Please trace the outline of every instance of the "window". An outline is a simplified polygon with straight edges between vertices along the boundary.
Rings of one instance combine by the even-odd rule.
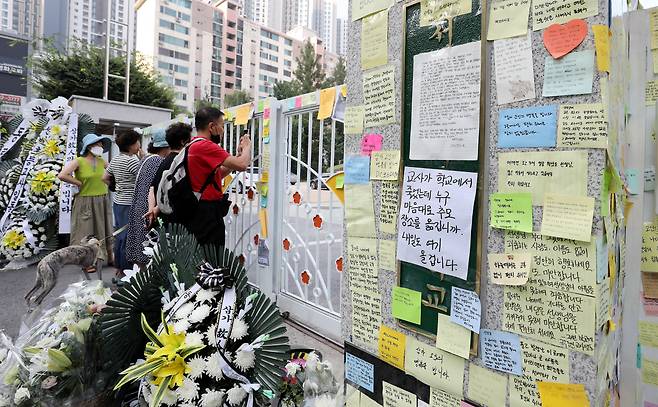
[[[268,92],[268,88],[266,86],[260,85],[259,87],[259,91],[262,92],[266,92],[264,93]]]
[[[242,66],[242,62],[243,60],[241,55],[237,55],[236,59],[236,63],[237,65]]]
[[[172,36],[160,33],[159,36],[159,41],[161,41],[170,44],[183,47],[185,48],[189,48],[189,41],[185,40]]]
[[[187,100],[187,94],[182,92],[175,92],[175,95],[177,99],[185,101]]]
[[[175,83],[176,86],[187,87],[188,85],[188,81],[186,80],[179,79],[175,79],[174,83]]]
[[[189,61],[189,54],[167,49],[168,48],[159,47],[159,55],[167,56],[170,57],[186,61]]]
[[[163,61],[159,61],[157,66],[161,69],[164,69],[171,72],[178,72],[184,74],[188,74],[190,70],[186,67],[175,64],[169,63]]]
[[[264,41],[261,41],[260,44],[261,47],[264,48],[277,52],[279,51],[279,47],[275,45],[268,43]]]
[[[170,3],[186,8],[191,8],[191,0],[169,0]]]
[[[241,89],[242,82],[239,78],[237,81],[236,79],[236,87],[239,89]]]
[[[286,70],[283,71],[284,76],[289,77],[291,77],[291,72]]]
[[[284,63],[285,66],[290,67],[291,67],[291,61],[287,60],[285,60]]]
[[[231,83],[226,82],[225,84],[225,88],[228,89],[233,89],[234,87],[235,86]]]
[[[261,36],[277,41],[279,40],[279,35],[276,34],[261,28]]]
[[[292,51],[290,50],[285,50],[284,52],[286,56],[292,56]]]
[[[235,47],[233,46],[227,46],[227,51],[231,52],[235,52]]]
[[[232,40],[236,38],[235,34],[229,33],[227,33],[227,38]]]
[[[226,70],[225,72],[225,76],[229,77],[233,77],[234,76],[234,72],[232,71]]]
[[[269,59],[269,54],[261,51],[260,53],[260,57],[264,59]]]
[[[290,46],[292,46],[293,43],[291,39],[286,38],[285,41],[285,45]]]
[[[278,68],[274,66],[268,64],[262,63],[260,63],[260,69],[275,73],[278,73]]]
[[[270,55],[269,59],[274,62],[278,62],[278,57],[273,55]]]
[[[227,57],[226,59],[226,63],[229,64],[233,64],[235,63],[235,59],[233,58],[231,58]]]
[[[166,28],[174,31],[188,35],[189,35],[189,29],[179,24],[178,24],[161,19],[160,20],[160,27]]]
[[[236,27],[236,23],[233,21],[229,21],[228,23],[228,27],[234,28]]]
[[[240,67],[236,67],[236,77],[241,78],[242,78],[242,68]]]

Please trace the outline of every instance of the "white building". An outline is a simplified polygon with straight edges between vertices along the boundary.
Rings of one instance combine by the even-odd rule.
[[[347,53],[347,32],[348,24],[347,20],[340,18],[336,18],[336,43],[335,52],[340,55],[345,56]]]
[[[41,0],[0,0],[0,32],[3,32],[19,36],[19,37],[33,39],[41,37],[41,21],[40,17],[41,11]]]
[[[285,11],[283,6],[286,0],[243,0],[243,16],[248,19],[259,24],[269,27],[280,32],[283,28],[284,16]]]

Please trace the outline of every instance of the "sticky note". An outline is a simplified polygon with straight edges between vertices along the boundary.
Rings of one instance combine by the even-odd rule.
[[[652,60],[653,70],[654,74],[658,74],[658,53],[656,50],[652,50]]]
[[[658,323],[654,323],[647,321],[639,321],[639,341],[641,345],[653,347],[658,349]]]
[[[345,199],[345,221],[348,236],[363,237],[375,237],[376,233],[375,228],[375,221],[372,186],[370,183],[364,184],[349,184],[345,183],[344,187]]]
[[[349,353],[345,353],[345,369],[346,379],[358,386],[372,392],[374,391],[374,365],[356,356]]]
[[[363,79],[364,115],[365,127],[372,127],[395,123],[395,68],[391,65],[387,65],[382,67],[374,69],[363,74]]]
[[[531,147],[554,147],[556,143],[557,119],[557,105],[547,105],[545,106],[535,106],[523,108],[507,109],[499,111],[498,134],[498,146],[502,148]]]
[[[452,322],[449,316],[444,314],[439,313],[437,326],[436,345],[438,348],[456,355],[465,359],[469,358],[471,338],[471,331],[458,324]]]
[[[473,291],[462,289],[453,285],[451,289],[452,296],[451,299],[451,310],[450,319],[454,322],[474,332],[478,333],[480,329],[481,311],[481,304],[478,295]]]
[[[392,292],[392,305],[391,303],[393,317],[417,324],[421,324],[421,293],[407,288],[395,286]]]
[[[656,180],[656,174],[655,167],[653,166],[649,166],[644,169],[644,191],[653,191],[655,190]]]
[[[536,99],[533,59],[532,51],[531,32],[527,34],[519,37],[502,39],[494,41],[494,57],[495,77],[497,104],[501,105],[526,100],[532,100]],[[529,1],[525,0],[517,4],[529,3]]]
[[[488,256],[489,274],[490,280],[493,284],[502,285],[511,285],[513,286],[526,284],[531,271],[532,259],[532,254],[528,253],[503,253],[499,254],[491,253]]]
[[[553,58],[558,59],[575,49],[585,38],[588,32],[588,27],[586,22],[581,19],[575,19],[563,24],[554,24],[545,29],[543,33],[543,41],[546,49]]]
[[[430,407],[460,407],[460,397],[456,397],[448,393],[438,389],[434,388],[430,388]]]
[[[340,173],[336,178],[336,184],[335,184],[337,189],[344,189],[344,173]]]
[[[380,404],[373,400],[365,394],[361,394],[361,402],[360,407],[382,407]]]
[[[642,272],[641,274],[642,284],[642,288],[644,297],[654,299],[658,299],[658,273]]]
[[[386,150],[384,151],[373,151],[371,154],[371,163],[370,176],[371,180],[399,180],[400,150]]]
[[[346,395],[347,395],[345,402],[345,407],[360,407],[361,401],[361,395],[362,393],[357,390],[353,387],[348,384],[347,387]]]
[[[605,279],[608,275],[608,256],[607,243],[604,236],[598,236],[596,239],[596,254],[597,258],[596,263],[596,282],[599,283]]]
[[[454,396],[461,396],[463,391],[464,367],[464,359],[441,350],[432,345],[425,344],[410,336],[407,340],[405,356],[405,372],[413,376],[422,382],[430,386],[452,394]]]
[[[345,113],[344,126],[344,134],[359,134],[363,132],[364,114],[364,105],[358,106],[350,106],[346,107]]]
[[[317,115],[317,120],[323,120],[332,116],[333,110],[336,93],[336,87],[331,87],[329,88],[320,90],[320,104],[319,109]]]
[[[380,0],[370,1],[362,0],[358,0],[351,3],[351,13],[352,21],[356,21],[364,17],[384,9],[388,8],[394,4],[394,0]]]
[[[540,396],[542,407],[589,407],[590,403],[583,384],[567,384],[547,382],[537,381],[537,386]]]
[[[350,289],[358,289],[375,291],[378,283],[378,267],[377,240],[373,238],[348,237],[347,244],[347,258],[349,262],[349,269],[348,280]]]
[[[540,30],[557,23],[561,24],[577,18],[582,18],[594,16],[599,13],[597,0],[585,0],[580,2],[576,2],[569,0],[534,0],[532,3],[532,25],[534,31]]]
[[[345,184],[369,184],[370,156],[362,156],[350,155],[346,157],[344,166],[345,172],[345,178],[344,180]]]
[[[516,375],[522,375],[522,368],[520,339],[518,335],[510,332],[482,329],[479,334],[481,350],[481,357],[484,364],[487,368],[497,370]]]
[[[644,223],[642,237],[641,266],[641,271],[646,272],[658,272],[658,227],[652,223],[648,222]]]
[[[610,31],[607,25],[599,25],[595,24],[591,26],[594,34],[597,63],[597,67],[599,71],[603,71],[610,72]]]
[[[267,210],[264,208],[260,208],[258,214],[259,218],[260,230],[260,238],[262,239],[266,239],[268,235],[268,223]]]
[[[417,407],[417,395],[384,381],[383,382],[382,389],[383,407]]]
[[[593,80],[594,74],[594,50],[585,50],[587,51],[573,52],[556,61],[550,56],[545,57],[544,74],[544,82],[542,96],[547,97],[570,95],[579,95],[592,93]]]
[[[372,290],[356,289],[351,289],[352,317],[352,337],[354,342],[360,346],[375,351],[378,347],[378,337],[382,319],[381,306],[381,294],[377,293]]]
[[[532,211],[532,195],[529,193],[495,193],[490,196],[490,210],[491,218],[490,225],[494,228],[523,231],[521,232],[531,233],[533,228]]]
[[[472,7],[472,3],[467,0],[421,0],[421,6],[420,27],[434,24],[446,16],[451,16],[453,17],[465,14],[471,13]]]
[[[645,92],[645,102],[647,106],[653,106],[658,98],[658,80],[653,80],[646,83]]]
[[[506,376],[499,374],[487,369],[471,363],[469,365],[469,376],[467,396],[468,398],[481,404],[489,406],[504,406],[506,402],[507,384],[508,380]]]
[[[557,237],[589,242],[591,239],[594,205],[594,198],[554,194],[545,194],[541,231],[542,235]]]
[[[625,171],[626,180],[628,192],[632,195],[635,195],[639,194],[639,177],[640,175],[638,170],[633,168],[627,168]]]
[[[396,250],[396,242],[392,240],[379,240],[379,263],[381,268],[388,271],[395,271],[397,270],[395,256]]]
[[[406,337],[404,334],[382,325],[380,329],[379,342],[379,357],[388,363],[404,371],[404,359],[406,344]]]
[[[503,38],[507,38],[520,36],[526,34],[528,27],[528,17],[530,5],[530,0],[517,1],[511,0],[494,0],[491,5],[487,35],[487,40],[497,40]]]
[[[387,39],[388,31],[388,9],[383,10],[363,18],[361,28],[361,69],[366,70],[386,64],[388,60],[388,43]]]
[[[382,181],[380,196],[380,217],[379,229],[381,233],[396,234],[398,215],[399,185],[397,181]]]
[[[302,106],[302,97],[300,96],[296,96],[294,100],[294,104],[295,108],[301,108]]]
[[[608,143],[608,125],[604,107],[602,103],[595,103],[591,104],[578,104],[570,105],[564,104],[560,106],[560,116],[558,128],[558,147],[589,148],[606,148]]]
[[[654,9],[649,9],[649,18],[651,35],[650,40],[650,47],[652,50],[658,48],[658,10]]]
[[[365,155],[370,156],[373,151],[377,151],[381,150],[382,146],[383,136],[380,134],[367,134],[362,137],[361,144],[361,155]]]
[[[252,109],[252,105],[253,104],[250,103],[239,106],[238,109],[237,107],[235,124],[238,125],[246,125],[251,117]]]

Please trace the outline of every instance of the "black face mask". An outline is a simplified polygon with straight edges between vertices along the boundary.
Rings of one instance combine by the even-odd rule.
[[[214,143],[218,144],[221,143],[222,139],[222,136],[219,134],[215,134],[211,133],[210,136],[210,140]]]

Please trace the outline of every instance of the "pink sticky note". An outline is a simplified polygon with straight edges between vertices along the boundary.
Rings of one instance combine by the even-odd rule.
[[[380,151],[382,147],[383,137],[381,134],[365,134],[362,139],[361,144],[361,155],[365,155],[370,156],[373,151]]]
[[[644,403],[644,407],[658,407],[658,404],[652,402],[646,401]]]
[[[270,110],[271,109],[267,108],[263,110],[263,118],[266,119],[270,118]]]
[[[467,402],[462,400],[461,403],[461,407],[474,407],[473,405]]]
[[[302,100],[301,96],[299,96],[295,98],[295,108],[301,108],[302,106]]]

